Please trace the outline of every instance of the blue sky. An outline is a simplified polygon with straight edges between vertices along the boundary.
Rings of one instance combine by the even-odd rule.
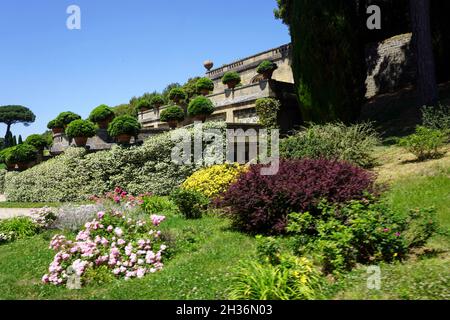
[[[130,0],[126,1],[112,0],[0,0],[0,105],[18,104],[28,106],[37,116],[37,121],[28,128],[20,124],[13,126],[12,132],[25,138],[28,134],[45,132],[47,121],[53,119],[59,112],[71,110],[86,118],[94,107],[104,103],[113,106],[128,102],[131,97],[156,90],[161,90],[168,84],[174,82],[185,82],[189,77],[204,74],[203,61],[210,58],[217,66],[290,42],[288,28],[273,17],[273,10],[276,6],[276,0]],[[67,7],[74,4],[81,8],[81,30],[70,30],[66,29]],[[5,126],[0,125],[0,136],[4,136]]]

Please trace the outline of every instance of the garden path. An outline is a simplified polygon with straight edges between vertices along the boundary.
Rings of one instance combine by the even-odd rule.
[[[6,219],[21,216],[26,216],[30,215],[30,213],[31,209],[13,208],[0,208],[0,219]],[[0,195],[0,202],[5,202],[6,200],[5,196],[1,194]]]

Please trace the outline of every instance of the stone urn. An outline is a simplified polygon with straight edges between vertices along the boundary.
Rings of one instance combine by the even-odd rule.
[[[27,170],[30,166],[30,162],[18,162],[17,164],[17,168],[19,171],[23,171]]]
[[[16,167],[16,164],[7,163],[7,169],[10,171],[14,171]]]
[[[52,131],[54,135],[63,133],[64,132],[64,128],[52,128]]]
[[[174,120],[170,120],[169,122],[168,120],[168,124],[170,128],[171,129],[173,130],[177,128],[178,124],[178,121]]]
[[[262,73],[262,75],[264,80],[268,80],[272,79],[273,75],[273,74],[275,70],[269,70]]]
[[[210,91],[207,89],[201,89],[200,92],[201,95],[206,96],[210,94]]]
[[[193,117],[194,121],[200,121],[204,123],[206,121],[207,117],[207,115],[206,115],[200,114],[202,115],[197,115]]]
[[[100,129],[107,129],[113,118],[111,117],[109,118],[108,118],[104,120],[100,121],[97,123]]]
[[[239,82],[234,80],[232,81],[227,82],[228,89],[235,89]]]
[[[127,134],[121,134],[116,137],[117,142],[121,144],[129,144],[132,137],[131,135]]]
[[[77,147],[85,147],[87,143],[88,137],[74,137],[74,140]]]
[[[204,67],[209,71],[213,68],[214,64],[212,61],[208,60],[204,62]]]

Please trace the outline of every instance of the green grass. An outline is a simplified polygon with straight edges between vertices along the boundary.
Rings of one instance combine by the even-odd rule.
[[[46,272],[49,264],[54,256],[48,247],[52,233],[45,233],[26,240],[20,240],[8,245],[0,246],[0,299],[155,299],[226,299],[226,292],[230,284],[230,276],[233,268],[242,260],[250,257],[255,251],[255,240],[251,237],[240,234],[229,229],[229,220],[222,218],[210,216],[202,219],[189,221],[179,217],[171,217],[164,224],[163,230],[170,233],[172,237],[178,238],[174,256],[167,261],[163,271],[143,278],[128,281],[118,280],[101,285],[89,285],[80,290],[69,290],[64,287],[57,287],[41,284],[40,279]]]
[[[427,245],[428,249],[420,255],[412,256],[407,260],[401,263],[391,264],[381,264],[382,279],[381,290],[367,290],[367,267],[362,266],[351,272],[331,288],[330,298],[337,299],[409,299],[413,300],[434,299],[450,300],[450,233],[433,237]],[[450,175],[444,174],[432,177],[412,177],[396,182],[386,196],[392,207],[401,212],[406,212],[411,209],[435,206],[441,226],[444,231],[450,232]]]
[[[0,209],[3,208],[23,208],[27,209],[28,208],[34,208],[53,207],[59,207],[62,205],[59,203],[37,203],[19,202],[0,202]]]

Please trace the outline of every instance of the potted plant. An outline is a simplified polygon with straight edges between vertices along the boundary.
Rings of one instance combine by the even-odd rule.
[[[187,97],[185,90],[179,87],[175,88],[173,88],[169,93],[169,99],[175,103],[178,104],[182,101],[184,101]]]
[[[108,128],[108,132],[110,136],[116,138],[117,142],[123,144],[129,144],[132,136],[136,136],[140,133],[141,125],[136,118],[128,115],[124,115],[114,119],[110,124]]]
[[[140,112],[145,112],[151,109],[152,108],[150,103],[149,100],[145,99],[142,99],[138,101],[136,105],[136,109]]]
[[[101,105],[92,110],[92,111],[89,117],[90,121],[97,124],[98,125],[100,129],[107,129],[110,122],[114,119],[115,115],[114,110],[108,106],[106,105]]]
[[[211,115],[214,111],[214,106],[210,99],[207,98],[203,96],[198,96],[200,97],[197,97],[191,101],[188,107],[188,115],[192,117],[196,120],[202,121],[203,122],[206,120],[207,116]]]
[[[236,72],[226,72],[223,77],[222,79],[222,83],[228,86],[229,89],[234,89],[237,85],[241,83],[241,79],[240,75]]]
[[[199,93],[205,96],[209,94],[210,92],[214,90],[214,82],[210,79],[205,77],[199,79],[196,84],[196,88]]]
[[[165,104],[165,101],[163,96],[159,94],[156,94],[150,98],[150,103],[151,107],[158,109]]]
[[[11,148],[5,155],[5,160],[7,164],[10,168],[14,168],[17,164],[18,170],[22,171],[29,168],[31,162],[36,161],[37,157],[37,149],[32,146],[24,143]]]
[[[88,138],[90,138],[96,135],[96,129],[95,124],[88,120],[79,119],[72,122],[67,126],[66,133],[69,137],[74,139],[76,146],[81,147],[86,146]]]
[[[56,119],[54,119],[49,122],[47,126],[48,129],[52,130],[52,131],[54,135],[63,133],[64,131],[64,126],[60,120]]]
[[[264,79],[266,80],[270,80],[272,78],[274,71],[278,69],[278,68],[277,64],[271,61],[267,60],[265,60],[259,65],[257,69],[257,73],[262,74]]]
[[[80,120],[82,118],[79,115],[69,111],[65,112],[60,113],[56,119],[56,121],[62,124],[64,129],[66,129],[68,125],[72,122],[76,120]]]
[[[170,128],[173,129],[177,128],[178,123],[184,120],[185,118],[185,114],[183,110],[183,109],[178,106],[169,106],[169,107],[162,111],[161,114],[160,119],[162,122],[166,122],[168,123]]]

